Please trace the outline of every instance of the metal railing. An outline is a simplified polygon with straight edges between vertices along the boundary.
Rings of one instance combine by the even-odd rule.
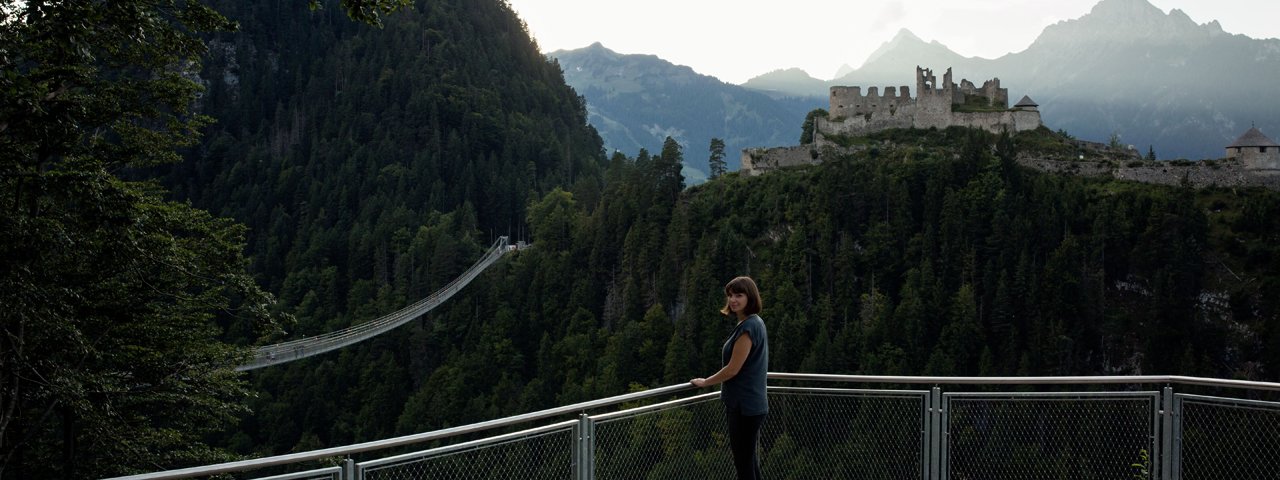
[[[770,412],[760,439],[762,468],[768,478],[968,479],[1135,478],[1165,479],[1280,478],[1280,384],[1174,376],[1090,377],[889,377],[770,373]],[[234,478],[262,478],[269,467],[287,466],[301,473],[268,477],[274,480],[303,479],[364,480],[419,478],[729,479],[733,477],[722,408],[715,392],[684,396],[693,386],[680,384],[443,430],[323,450],[120,478],[150,480],[202,477],[231,472],[246,472]],[[346,457],[327,469],[317,469],[316,460]],[[384,452],[428,443],[428,447],[393,455]],[[523,429],[468,440],[481,431]],[[1174,393],[1174,385],[1181,389],[1230,394]],[[838,388],[816,388],[814,384],[843,384]]]
[[[448,300],[496,261],[512,249],[508,246],[508,237],[504,236],[498,238],[485,255],[458,277],[428,296],[402,309],[373,320],[325,334],[257,347],[252,361],[236,368],[239,372],[293,361],[338,349],[369,339],[398,327],[422,315]]]

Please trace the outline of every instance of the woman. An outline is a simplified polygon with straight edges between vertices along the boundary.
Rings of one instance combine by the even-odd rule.
[[[766,327],[758,314],[763,306],[757,286],[751,278],[743,276],[732,279],[725,287],[726,303],[720,313],[735,319],[737,323],[723,346],[722,353],[723,368],[710,377],[693,379],[689,382],[698,388],[724,383],[720,396],[725,405],[731,450],[738,479],[761,479],[757,447],[759,434],[768,412],[766,389],[766,379],[768,360],[768,344]]]

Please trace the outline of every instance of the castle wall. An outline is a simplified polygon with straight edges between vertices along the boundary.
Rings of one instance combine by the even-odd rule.
[[[981,88],[977,88],[973,83],[966,79],[962,79],[961,83],[958,88],[958,94],[956,97],[957,104],[963,102],[965,95],[979,96],[985,98],[994,106],[1007,109],[1009,105],[1007,89],[1000,87],[1000,81],[997,77],[985,82]]]
[[[1037,129],[1041,124],[1040,112],[1032,110],[993,112],[956,113],[949,110],[931,113],[919,111],[918,102],[914,105],[908,104],[901,107],[894,113],[872,113],[835,119],[815,118],[815,132],[830,135],[860,136],[892,128],[908,128],[927,129],[932,127],[942,129],[952,126],[980,128],[997,134],[1009,128],[1011,132],[1017,132]]]
[[[1248,168],[1269,170],[1280,169],[1280,147],[1267,147],[1267,152],[1262,152],[1259,147],[1241,147],[1238,152],[1231,148],[1227,149],[1228,158],[1237,158]]]
[[[917,128],[946,128],[950,123],[950,115],[954,101],[955,92],[951,78],[951,69],[949,68],[944,74],[942,83],[938,83],[931,69],[923,69],[917,66],[917,94],[915,116],[911,125]]]
[[[1280,170],[1259,170],[1249,167],[1240,160],[1221,160],[1214,162],[1200,162],[1189,165],[1178,165],[1162,162],[1153,164],[1144,162],[1140,165],[1130,166],[1115,166],[1115,161],[1079,161],[1066,157],[1034,157],[1023,155],[1016,160],[1021,165],[1045,172],[1078,176],[1110,177],[1137,182],[1175,186],[1181,185],[1184,181],[1197,188],[1214,187],[1262,187],[1280,191]],[[814,145],[744,150],[742,158],[742,173],[756,175],[782,168],[817,164],[822,162],[818,152],[822,149]],[[844,152],[856,151],[862,148],[856,148]]]
[[[810,145],[801,145],[797,146],[768,148],[752,148],[743,150],[741,160],[741,170],[753,176],[781,168],[814,164],[818,162],[815,147]]]
[[[1017,111],[954,113],[950,115],[948,126],[957,126],[979,128],[995,133],[999,133],[1007,128],[1012,128],[1011,133],[1035,129],[1041,125],[1041,119],[1038,111],[1019,110]]]
[[[859,136],[891,128],[909,128],[913,126],[913,119],[916,115],[916,106],[911,103],[904,103],[891,110],[882,112],[869,112],[857,115],[848,116],[841,118],[832,114],[831,119],[825,118],[815,118],[815,134]]]
[[[1011,112],[975,112],[973,113],[953,113],[951,116],[951,121],[949,126],[958,126],[982,129],[993,132],[999,132],[1013,124]]]
[[[875,114],[895,115],[903,107],[913,103],[908,85],[899,87],[886,87],[882,96],[877,87],[870,87],[866,95],[862,95],[860,87],[831,87],[829,112],[832,118],[844,118],[864,115],[868,113]]]
[[[1012,122],[1015,132],[1034,130],[1043,125],[1041,114],[1038,110],[1028,110],[1020,109],[1008,113],[1012,118]]]
[[[933,127],[943,129],[951,125],[952,102],[951,95],[953,90],[948,90],[935,91],[930,94],[920,94],[916,102],[915,118],[913,124],[915,128],[927,129]]]
[[[1113,177],[1119,179],[1144,183],[1177,186],[1185,181],[1196,188],[1215,187],[1263,187],[1280,191],[1280,175],[1269,172],[1260,172],[1239,163],[1215,164],[1198,163],[1190,165],[1175,165],[1164,163],[1114,167],[1106,162],[1093,162],[1021,156],[1017,159],[1019,164],[1038,170],[1053,173],[1081,176]]]

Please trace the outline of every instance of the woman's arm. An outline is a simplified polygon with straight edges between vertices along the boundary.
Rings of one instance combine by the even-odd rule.
[[[729,362],[715,374],[708,378],[696,378],[691,380],[690,383],[697,387],[713,386],[724,382],[732,378],[738,374],[746,359],[750,352],[752,345],[752,341],[748,333],[744,331],[735,342],[733,348]]]

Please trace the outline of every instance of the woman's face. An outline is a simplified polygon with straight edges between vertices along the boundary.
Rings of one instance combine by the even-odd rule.
[[[743,309],[747,304],[747,296],[743,293],[726,293],[726,301],[731,312],[740,315]]]

